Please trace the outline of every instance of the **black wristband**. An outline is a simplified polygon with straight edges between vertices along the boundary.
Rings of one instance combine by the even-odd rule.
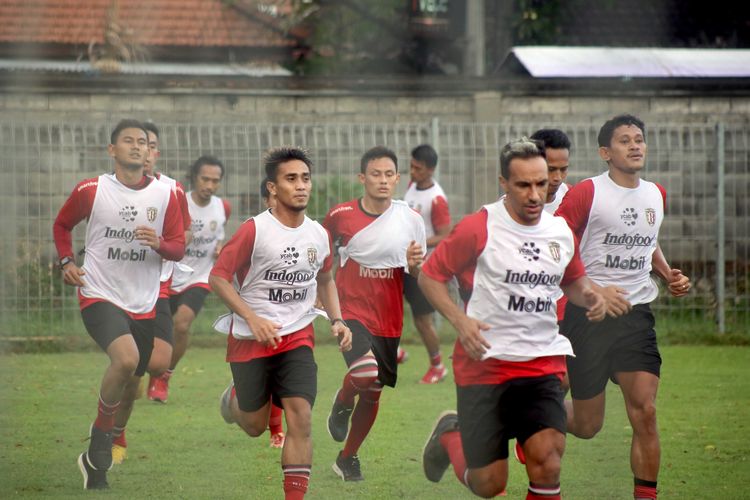
[[[335,318],[330,321],[332,326],[338,322],[342,323],[345,327],[349,327],[348,326],[345,321],[341,318]]]
[[[69,263],[74,262],[74,260],[72,257],[68,256],[61,258],[59,262],[59,267],[61,270]]]

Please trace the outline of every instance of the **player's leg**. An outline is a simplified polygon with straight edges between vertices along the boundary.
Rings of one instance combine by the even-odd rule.
[[[414,324],[426,348],[430,363],[430,367],[420,381],[420,383],[427,384],[431,384],[441,382],[447,375],[447,369],[443,363],[440,348],[439,339],[436,331],[434,327],[434,313],[429,312],[427,313],[414,315]]]
[[[268,424],[269,433],[271,434],[270,439],[270,447],[275,448],[283,448],[285,437],[282,421],[283,417],[283,409],[272,402]]]
[[[171,363],[169,369],[174,370],[176,366],[183,357],[187,349],[189,341],[189,330],[196,316],[195,312],[192,308],[185,304],[181,304],[177,309],[173,317],[174,325],[174,346]]]
[[[221,396],[221,413],[227,423],[237,423],[250,437],[257,437],[263,434],[266,430],[270,409],[271,390],[269,384],[269,372],[276,356],[258,358],[245,362],[230,362],[233,381]]]
[[[154,320],[154,346],[149,363],[148,370],[150,375],[147,392],[147,396],[149,400],[166,403],[168,396],[168,381],[171,374],[168,370],[171,362],[173,347],[173,324],[171,306],[171,298],[158,298],[156,306],[156,316]]]

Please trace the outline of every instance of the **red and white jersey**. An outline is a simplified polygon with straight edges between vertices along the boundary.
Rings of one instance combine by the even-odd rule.
[[[550,202],[545,204],[543,208],[547,213],[554,214],[559,207],[566,193],[569,191],[570,187],[567,183],[563,182],[558,188],[557,192],[555,194],[555,198]]]
[[[306,217],[299,227],[291,228],[284,225],[268,210],[244,223],[223,249],[211,273],[235,283],[240,296],[258,316],[271,320],[281,325],[278,335],[283,336],[294,333],[309,325],[320,312],[313,307],[316,301],[318,272],[330,270],[332,265],[331,246],[327,232],[316,222]],[[246,322],[237,314],[231,313],[220,318],[214,325],[217,330],[238,339],[253,339],[253,334]]]
[[[438,183],[433,181],[434,183],[431,187],[419,190],[415,182],[410,183],[408,188],[404,196],[404,201],[414,210],[421,215],[424,222],[426,234],[426,238],[430,238],[436,234],[436,228],[444,227],[450,225],[450,213],[446,195],[441,187]]]
[[[209,290],[208,280],[213,264],[216,247],[225,237],[224,229],[230,213],[229,206],[220,197],[212,196],[207,206],[201,206],[195,203],[189,191],[186,196],[191,220],[192,241],[186,246],[185,258],[179,263],[193,270],[192,272],[181,266],[175,266],[171,288],[173,292],[179,293],[196,285]]]
[[[488,324],[490,328],[480,333],[491,344],[482,361],[471,360],[457,340],[454,356],[455,379],[459,385],[499,383],[512,378],[565,373],[564,355],[574,354],[569,341],[558,332],[555,302],[561,293],[560,286],[571,283],[585,275],[572,233],[563,220],[543,212],[539,223],[533,227],[515,223],[501,200],[463,219],[439,245],[422,267],[422,272],[431,278],[444,283],[456,276],[465,299],[467,315]]]
[[[617,185],[606,172],[598,176],[582,181],[570,190],[556,214],[563,217],[580,240],[580,251],[588,276],[599,285],[616,285],[628,291],[627,298],[633,305],[652,302],[658,295],[658,287],[650,276],[652,255],[657,246],[659,229],[663,221],[666,193],[660,185],[640,179],[638,188],[627,188]]]
[[[159,280],[162,258],[158,253],[134,239],[136,225],[145,225],[154,228],[158,236],[162,236],[164,221],[170,199],[170,189],[162,183],[152,182],[142,190],[133,190],[120,183],[113,174],[105,174],[98,177],[98,185],[86,231],[85,259],[82,269],[86,272],[83,278],[85,285],[78,290],[83,297],[103,299],[126,311],[136,314],[145,314],[153,309],[159,294]]]
[[[155,173],[154,178],[170,187],[170,188],[177,198],[183,217],[184,230],[187,231],[190,227],[190,222],[189,211],[183,186],[176,180],[162,173]],[[159,296],[168,296],[169,281],[175,268],[175,264],[173,261],[165,260],[163,262],[160,280],[163,284],[162,289],[165,293]]]
[[[403,325],[403,278],[406,261],[406,251],[410,241],[416,241],[425,247],[425,228],[420,216],[410,209],[404,202],[393,200],[390,209],[381,215],[370,214],[364,211],[358,198],[331,208],[322,224],[328,230],[342,257],[341,267],[336,274],[336,282],[339,294],[343,318],[360,321],[373,335],[388,337],[400,337]]]

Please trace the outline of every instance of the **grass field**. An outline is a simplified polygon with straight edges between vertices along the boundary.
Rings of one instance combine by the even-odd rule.
[[[130,458],[109,473],[111,490],[86,496],[114,498],[282,498],[279,452],[268,447],[268,436],[250,440],[238,427],[225,425],[218,412],[218,397],[230,379],[221,348],[196,348],[189,351],[174,377],[168,405],[138,400],[128,431]],[[663,448],[662,471],[659,484],[662,499],[748,498],[750,490],[750,347],[664,347],[664,365],[658,405]],[[80,353],[7,355],[0,357],[0,498],[31,497],[80,497],[82,481],[74,459],[86,448],[87,429],[95,414],[98,381],[106,362],[103,353]],[[449,471],[438,485],[426,481],[421,471],[421,449],[437,413],[456,404],[452,378],[434,387],[416,384],[427,364],[420,346],[410,346],[411,359],[401,367],[398,388],[385,390],[377,423],[360,452],[365,482],[343,484],[329,468],[339,448],[324,428],[330,402],[345,369],[342,359],[332,346],[322,345],[315,351],[319,366],[319,396],[313,413],[314,465],[308,499],[439,499],[472,498]],[[607,417],[604,430],[590,442],[569,437],[563,464],[562,486],[564,499],[631,499],[632,483],[628,462],[630,432],[618,390],[610,386]],[[520,465],[511,460],[508,498],[524,498],[527,481]]]

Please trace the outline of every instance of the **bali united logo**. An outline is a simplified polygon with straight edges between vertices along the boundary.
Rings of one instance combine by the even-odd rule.
[[[561,258],[561,250],[560,252],[561,247],[559,243],[553,241],[548,244],[548,246],[551,254],[553,258],[556,263],[559,263]]]
[[[314,266],[317,260],[317,250],[313,247],[307,249],[307,256],[310,266]]]
[[[628,226],[633,226],[637,223],[638,214],[634,208],[625,208],[622,213],[620,217],[624,223]]]
[[[655,226],[654,225],[656,221],[656,217],[655,210],[651,208],[646,208],[645,211],[645,215],[647,223],[651,226]]]
[[[120,209],[119,214],[122,219],[126,222],[131,222],[135,221],[136,215],[137,217],[138,212],[134,206],[130,205],[131,206],[125,206]]]
[[[213,220],[210,223],[210,230],[211,232],[215,232],[217,228],[217,221]]]
[[[149,222],[153,222],[155,221],[157,217],[158,211],[156,207],[147,207],[146,212],[147,218]]]

